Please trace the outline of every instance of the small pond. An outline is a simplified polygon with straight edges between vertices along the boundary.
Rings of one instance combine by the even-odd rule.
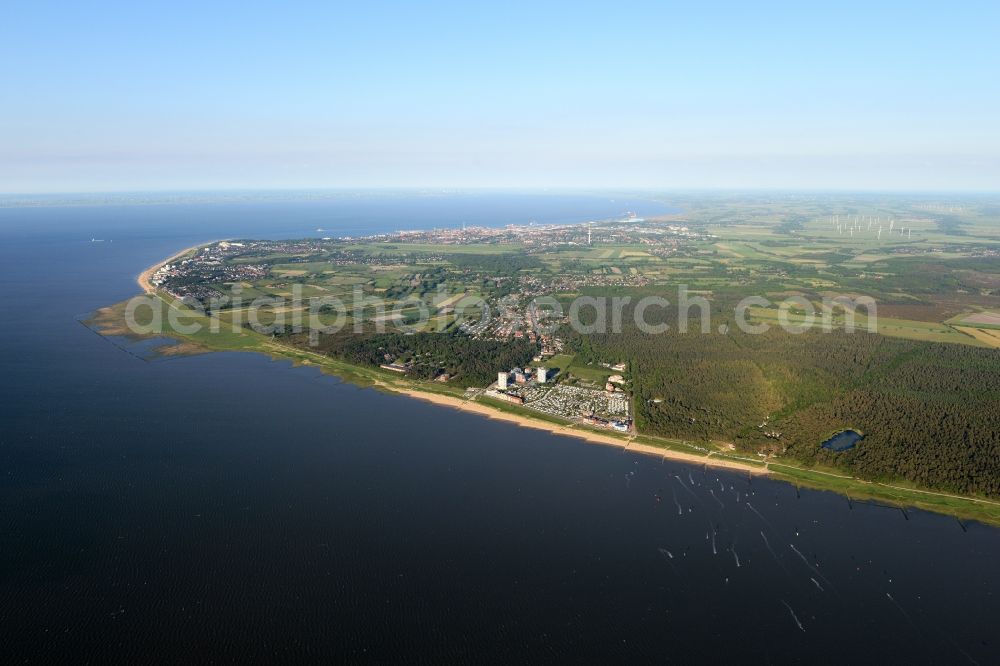
[[[854,447],[860,441],[864,439],[864,435],[854,430],[849,429],[838,433],[822,443],[822,447],[838,452],[848,450]]]

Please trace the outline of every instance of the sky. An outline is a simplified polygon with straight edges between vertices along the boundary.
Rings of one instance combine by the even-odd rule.
[[[298,3],[109,1],[56,3],[30,0],[5,3],[0,24],[0,193],[205,189],[402,187],[509,188],[731,188],[997,191],[1000,187],[1000,2],[593,3],[355,2]]]

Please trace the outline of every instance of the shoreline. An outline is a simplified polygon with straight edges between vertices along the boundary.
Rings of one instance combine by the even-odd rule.
[[[384,377],[375,369],[352,365],[305,349],[289,347],[273,343],[231,351],[250,351],[290,361],[294,364],[316,365],[321,371],[338,377],[343,381],[364,387],[368,386],[435,404],[553,434],[580,439],[589,443],[617,447],[623,452],[630,451],[686,464],[739,471],[752,476],[765,476],[795,485],[839,494],[849,501],[869,499],[884,502],[897,507],[911,507],[954,517],[981,521],[986,524],[1000,525],[1000,501],[990,499],[867,480],[831,471],[799,466],[792,461],[774,460],[758,462],[731,458],[722,452],[710,451],[703,455],[676,450],[669,445],[676,440],[650,435],[633,435],[625,439],[608,435],[569,423],[556,423],[529,415],[501,410],[465,397],[423,390],[411,381]],[[203,246],[217,241],[208,241],[184,249],[149,267],[137,276],[137,284],[145,293],[164,297],[148,280],[160,266]],[[636,436],[665,441],[663,446],[635,441]],[[227,348],[207,346],[207,351],[223,351]],[[350,380],[352,373],[363,378],[361,382]],[[184,341],[189,340],[184,335],[168,336]]]
[[[577,438],[588,442],[621,448],[623,452],[630,451],[691,464],[741,471],[756,476],[772,474],[766,465],[755,465],[723,457],[713,456],[712,452],[702,455],[680,451],[664,446],[657,446],[634,441],[636,433],[625,439],[569,423],[556,423],[524,413],[516,413],[500,410],[469,398],[423,390],[416,384],[404,379],[367,377],[369,384],[353,382],[330,365],[339,364],[361,371],[375,373],[375,369],[356,366],[307,350],[272,343],[257,351],[273,357],[288,360],[295,364],[311,365],[346,382],[424,401],[443,407],[447,407],[528,428],[544,431],[551,434]]]
[[[552,434],[577,438],[592,443],[616,447],[620,449],[687,463],[743,471],[753,475],[768,475],[771,471],[763,467],[758,467],[720,458],[714,458],[710,455],[702,456],[636,442],[631,439],[623,439],[575,427],[570,423],[561,425],[524,415],[501,411],[472,400],[423,391],[416,388],[405,388],[384,384],[379,385],[386,390],[418,399],[440,406],[448,407],[525,427],[543,431]]]
[[[978,521],[988,525],[1000,526],[1000,517],[997,513],[998,501],[931,490],[866,480],[832,472],[801,467],[781,461],[767,461],[761,467],[711,453],[704,456],[634,441],[633,437],[622,439],[568,423],[562,425],[521,414],[502,411],[466,398],[445,395],[379,381],[374,384],[377,388],[393,393],[524,427],[543,431],[553,435],[577,438],[588,443],[619,448],[622,453],[633,452],[679,463],[744,473],[751,477],[767,477],[799,487],[834,493],[844,497],[853,508],[852,502],[879,504],[904,509],[911,508],[954,517],[961,523],[962,519]],[[950,499],[961,504],[949,504]],[[320,371],[328,371],[320,365]],[[984,510],[986,514],[972,508]]]
[[[167,258],[156,263],[148,267],[136,276],[136,282],[146,295],[156,292],[156,288],[149,281],[153,274],[161,267],[188,253],[210,244],[218,242],[226,239],[218,239],[203,242],[193,246],[180,250]]]

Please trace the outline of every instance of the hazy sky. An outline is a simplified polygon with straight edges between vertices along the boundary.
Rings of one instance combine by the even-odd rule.
[[[989,2],[815,3],[557,3],[425,3],[77,2],[61,4],[29,1],[6,3],[0,17],[0,192],[22,192],[197,188],[423,186],[735,187],[1000,190],[1000,2]]]

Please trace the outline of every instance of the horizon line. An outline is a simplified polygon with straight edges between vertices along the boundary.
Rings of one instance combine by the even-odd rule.
[[[156,187],[145,189],[45,190],[25,191],[0,191],[0,198],[65,197],[166,195],[284,194],[329,193],[386,193],[390,192],[455,193],[498,192],[543,194],[548,193],[574,193],[578,194],[620,192],[649,194],[724,193],[852,194],[919,195],[1000,195],[1000,190],[942,188],[934,189],[813,187],[745,186],[698,186],[670,187],[609,185],[605,186],[484,185],[477,186],[419,185],[368,185],[364,186],[216,187]]]

